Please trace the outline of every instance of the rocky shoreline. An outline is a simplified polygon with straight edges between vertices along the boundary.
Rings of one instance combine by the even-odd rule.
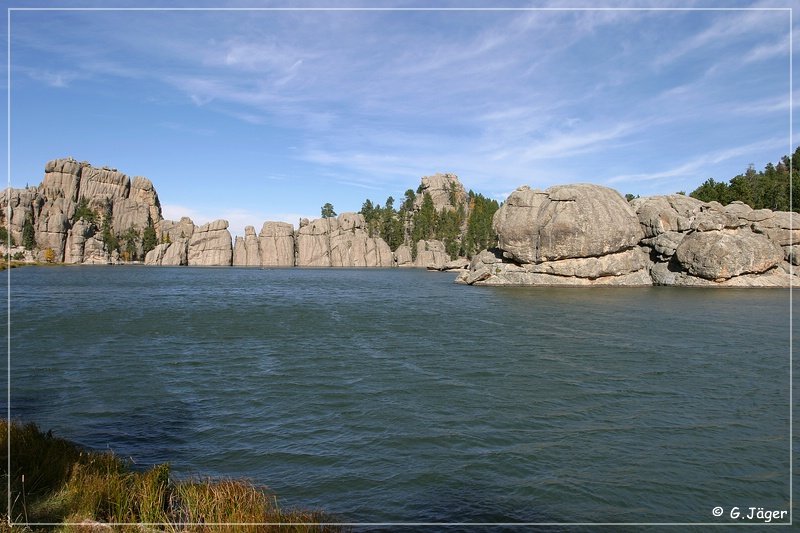
[[[460,283],[483,285],[645,286],[652,285],[718,287],[789,287],[797,283],[798,247],[795,243],[800,239],[800,223],[792,213],[754,210],[739,201],[723,206],[716,202],[706,203],[680,194],[639,198],[627,202],[616,190],[592,184],[555,186],[543,191],[522,187],[514,191],[495,215],[494,224],[499,240],[497,249],[482,252],[473,259],[468,270],[458,277]]]
[[[798,281],[794,266],[800,265],[800,224],[790,212],[755,210],[738,201],[725,206],[715,202],[706,203],[680,194],[626,200],[615,190],[595,184],[558,185],[542,191],[523,186],[513,192],[494,215],[492,227],[497,236],[497,246],[466,257],[451,259],[444,242],[430,238],[412,242],[406,225],[404,241],[393,251],[381,236],[375,236],[362,213],[343,213],[336,217],[300,220],[297,229],[287,222],[265,221],[258,235],[252,225],[245,228],[245,235],[232,238],[227,220],[217,220],[198,226],[187,216],[178,221],[163,219],[158,194],[149,179],[140,176],[131,178],[115,169],[66,158],[47,162],[43,182],[37,187],[7,190],[0,202],[0,221],[15,245],[5,250],[16,259],[74,264],[119,264],[140,256],[147,265],[287,267],[409,267],[461,271],[457,282],[473,285],[638,286],[660,285],[718,287],[791,287]],[[451,173],[424,177],[417,192],[429,197],[437,214],[470,209],[463,186]],[[126,252],[109,244],[127,235],[142,236],[138,240],[128,237]],[[420,194],[412,206],[418,212],[423,206]]]

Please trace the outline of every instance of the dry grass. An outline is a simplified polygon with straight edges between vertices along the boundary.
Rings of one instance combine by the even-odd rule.
[[[0,445],[4,455],[0,468],[4,478],[9,473],[11,481],[12,521],[22,526],[28,523],[55,523],[60,525],[42,529],[74,532],[117,531],[156,531],[179,532],[232,531],[258,532],[267,531],[343,531],[341,527],[315,525],[333,520],[320,512],[286,511],[279,508],[276,498],[263,488],[243,480],[197,480],[176,482],[171,480],[169,465],[158,465],[144,472],[133,471],[130,464],[110,453],[88,452],[67,441],[42,432],[33,424],[24,425],[0,420]],[[7,452],[10,432],[11,472],[7,472]],[[4,483],[0,495],[4,503],[8,495]],[[0,533],[11,530],[7,525],[0,525]],[[3,522],[7,522],[8,516],[2,515]]]

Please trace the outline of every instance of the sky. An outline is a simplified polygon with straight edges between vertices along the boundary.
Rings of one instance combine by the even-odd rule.
[[[439,172],[456,173],[465,187],[502,201],[521,184],[542,189],[556,184],[588,182],[643,196],[693,190],[709,177],[726,181],[753,164],[758,170],[792,152],[793,107],[800,99],[790,91],[790,60],[798,55],[798,21],[790,28],[790,11],[791,0],[764,2],[584,2],[608,10],[560,9],[577,3],[543,2],[306,2],[309,7],[400,7],[406,10],[93,10],[23,9],[37,7],[269,7],[301,5],[287,2],[55,2],[11,0],[4,35],[12,50],[1,82],[10,98],[9,149],[2,159],[13,188],[41,182],[46,161],[67,156],[153,180],[166,219],[190,216],[197,225],[224,217],[234,235],[243,235],[245,224],[259,229],[264,221],[320,217],[320,206],[329,201],[338,212],[358,211],[366,198],[380,204],[418,186],[421,177]],[[723,10],[630,10],[649,6],[685,8],[715,7]],[[501,5],[525,9],[509,11],[451,9]]]

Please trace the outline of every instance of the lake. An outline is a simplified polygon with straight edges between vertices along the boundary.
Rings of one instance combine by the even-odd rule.
[[[244,477],[271,488],[284,506],[319,508],[347,522],[731,522],[711,515],[714,506],[789,510],[790,331],[788,290],[645,288],[491,288],[454,285],[454,275],[415,270],[108,267],[28,267],[11,270],[11,415],[95,449],[109,449],[143,467],[169,461],[176,476]]]

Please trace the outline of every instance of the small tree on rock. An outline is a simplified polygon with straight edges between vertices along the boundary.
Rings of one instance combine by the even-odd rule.
[[[24,247],[28,250],[32,250],[36,247],[35,232],[33,224],[33,219],[32,214],[29,213],[27,216],[23,225],[22,238],[22,243]]]
[[[321,214],[322,218],[330,218],[338,216],[334,210],[334,209],[332,204],[328,202],[323,205],[321,209]]]

